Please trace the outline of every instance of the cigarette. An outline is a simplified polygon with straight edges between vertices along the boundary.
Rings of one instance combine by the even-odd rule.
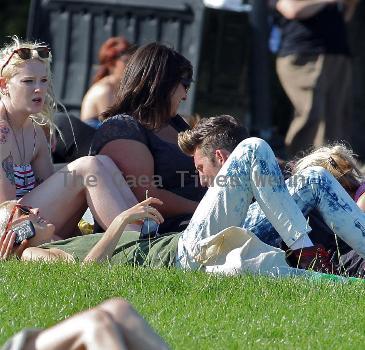
[[[147,217],[147,230],[149,233],[150,229],[150,223]],[[145,192],[145,196],[146,200],[147,200],[149,196],[149,192],[147,189]],[[148,213],[149,205],[148,207],[147,205],[147,215]]]

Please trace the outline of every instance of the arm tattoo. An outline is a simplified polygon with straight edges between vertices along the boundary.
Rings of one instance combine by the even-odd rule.
[[[2,162],[2,167],[4,171],[6,176],[12,185],[15,185],[15,181],[13,165],[13,159],[11,153],[9,156],[5,158]]]
[[[5,144],[7,141],[8,135],[10,130],[8,129],[10,128],[3,124],[0,124],[0,144]]]

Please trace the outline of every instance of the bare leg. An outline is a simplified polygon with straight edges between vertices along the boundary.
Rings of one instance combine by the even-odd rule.
[[[47,180],[27,194],[21,199],[21,203],[35,207],[40,209],[40,215],[55,225],[57,235],[62,235],[61,229],[71,220],[79,220],[82,214],[83,209],[88,205],[91,211],[103,228],[107,228],[115,217],[130,206],[122,197],[122,193],[111,176],[106,170],[102,162],[94,157],[82,157],[69,164],[65,167],[51,176]],[[126,183],[121,186],[126,186],[130,189]]]
[[[118,326],[109,313],[108,313],[98,306],[95,308],[72,317],[48,329],[41,332],[34,340],[33,344],[29,344],[24,350],[57,350],[70,349],[101,350],[106,349],[117,350],[128,349]]]
[[[120,194],[122,197],[128,208],[130,208],[139,203],[134,194],[127,183],[122,173],[110,157],[103,155],[96,155],[95,157],[101,162],[104,167],[106,172],[110,174],[115,185],[117,190],[119,190]],[[140,231],[142,225],[134,224],[130,224],[126,226],[126,230],[131,230]]]
[[[169,348],[168,346],[157,333],[155,333],[145,320],[141,317],[129,303],[120,299],[112,299],[100,305],[101,308],[111,314],[116,323],[120,326],[123,336],[123,337],[128,349],[146,349],[155,350],[160,349],[160,350]]]
[[[26,350],[57,350],[70,349],[101,350],[108,349],[112,350],[125,349],[133,350],[134,349],[168,349],[167,344],[155,333],[138,313],[133,308],[129,303],[121,299],[113,299],[103,303],[92,309],[74,316],[52,327],[34,335],[34,337],[28,340],[23,349]]]
[[[133,192],[132,192],[120,170],[112,160],[110,157],[103,155],[96,155],[95,157],[100,161],[101,161],[103,165],[112,177],[114,182],[116,185],[122,196],[126,202],[131,207],[137,204],[138,201]]]

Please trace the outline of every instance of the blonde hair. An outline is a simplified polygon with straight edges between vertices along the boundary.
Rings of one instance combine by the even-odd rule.
[[[311,166],[320,166],[331,172],[334,176],[348,192],[355,192],[360,185],[364,180],[363,176],[356,159],[356,155],[351,148],[348,148],[344,143],[336,143],[321,147],[312,151],[308,154],[294,163],[293,169],[293,173],[295,173]]]
[[[3,66],[16,49],[23,48],[31,48],[31,59],[37,59],[45,64],[46,66],[48,82],[48,87],[42,111],[29,117],[40,126],[48,126],[50,132],[50,136],[52,136],[56,128],[54,121],[54,115],[57,110],[57,104],[61,105],[64,110],[65,108],[56,98],[54,93],[52,79],[51,68],[52,56],[50,51],[48,58],[40,58],[36,50],[33,50],[40,46],[48,46],[41,42],[29,42],[20,40],[17,36],[13,36],[11,43],[3,47],[0,51],[0,66],[3,67]],[[2,73],[2,77],[9,79],[15,75],[19,66],[24,63],[24,60],[20,58],[18,54],[14,54],[4,68]]]
[[[4,234],[6,229],[6,226],[10,217],[13,207],[17,204],[16,200],[8,200],[10,201],[6,201],[0,204],[0,236],[1,238]]]

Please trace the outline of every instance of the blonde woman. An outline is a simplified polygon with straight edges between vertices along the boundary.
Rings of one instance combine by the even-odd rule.
[[[294,200],[308,220],[308,224],[313,228],[309,236],[311,240],[310,244],[322,245],[332,257],[332,260],[344,274],[360,277],[365,277],[365,264],[362,257],[339,237],[334,235],[334,231],[345,233],[347,225],[353,225],[353,232],[357,232],[356,244],[351,244],[358,249],[362,245],[361,240],[365,233],[365,229],[361,213],[354,215],[358,211],[354,208],[355,202],[364,212],[365,192],[364,179],[354,153],[349,147],[342,143],[334,143],[310,151],[303,157],[290,162],[288,167],[293,176],[286,181],[288,189]],[[281,238],[267,219],[258,205],[255,203],[250,206],[244,226],[252,231],[265,242],[274,246],[283,246]],[[324,219],[331,216],[332,220]],[[327,203],[326,207],[321,203]],[[335,180],[339,181],[337,185]]]
[[[52,133],[54,129],[53,116],[57,102],[53,93],[50,66],[52,55],[47,45],[35,42],[23,42],[14,37],[12,43],[0,50],[0,90],[1,94],[0,107],[0,202],[17,199],[20,204],[38,208],[43,218],[53,223],[63,239],[72,235],[85,209],[89,206],[95,214],[100,225],[105,230],[118,214],[137,203],[136,199],[113,162],[106,156],[87,157],[79,158],[54,174],[47,139],[41,126],[47,125]]]
[[[364,181],[365,181],[363,174],[361,172],[356,156],[351,148],[342,143],[336,143],[321,147],[310,152],[302,158],[293,163],[293,174],[312,166],[321,166],[330,172],[340,183],[349,194],[356,202],[361,209],[365,211],[365,196],[363,195],[365,191]]]
[[[52,134],[54,129],[53,116],[57,103],[53,93],[51,77],[50,66],[52,55],[47,45],[40,43],[27,43],[14,38],[12,43],[1,49],[0,54],[0,92],[1,96],[0,109],[0,156],[1,160],[0,201],[21,197],[47,178],[53,173],[53,168],[48,143],[42,126],[47,126]]]
[[[44,243],[50,242],[54,235],[63,235],[59,228],[51,221],[45,220],[39,208],[23,205],[10,200],[0,204],[0,260],[5,260],[14,255],[25,260],[35,260],[40,259],[73,261],[77,260],[86,262],[110,260],[115,255],[121,259],[128,259],[128,254],[123,250],[130,248],[134,249],[131,259],[134,263],[137,259],[136,253],[140,253],[139,245],[142,241],[142,255],[148,259],[155,254],[154,260],[158,262],[173,261],[175,257],[179,234],[162,237],[155,240],[139,240],[139,232],[123,232],[135,224],[139,225],[145,218],[150,218],[160,224],[165,220],[153,205],[159,205],[163,203],[158,199],[151,197],[127,209],[119,212],[103,234],[97,234],[81,236],[66,240],[54,242],[47,249],[47,245],[37,247]],[[34,233],[33,237],[28,235],[20,244],[16,244],[17,232],[15,227],[21,224],[31,226]],[[163,249],[156,252],[155,243]]]

